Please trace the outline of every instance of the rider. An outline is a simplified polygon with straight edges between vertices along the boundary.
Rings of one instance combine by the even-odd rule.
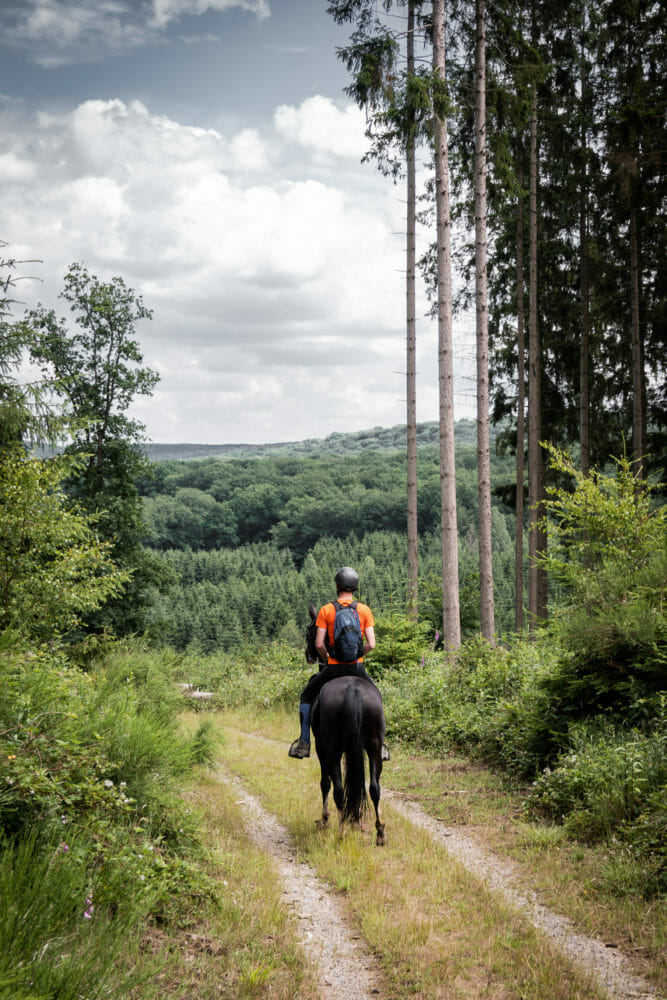
[[[288,756],[300,759],[310,757],[310,717],[312,705],[324,684],[335,677],[355,675],[372,681],[363,665],[363,656],[375,648],[374,618],[369,607],[359,601],[356,608],[359,618],[363,642],[362,655],[351,663],[341,663],[332,654],[334,642],[334,628],[336,609],[334,602],[330,602],[320,609],[316,622],[317,631],[315,645],[321,662],[327,661],[327,665],[320,668],[320,672],[312,676],[301,693],[299,709],[301,725],[301,736],[290,745]],[[359,587],[358,573],[350,567],[342,567],[335,575],[338,603],[342,606],[351,604],[354,599],[354,593]],[[388,757],[388,752],[383,747],[384,752]]]

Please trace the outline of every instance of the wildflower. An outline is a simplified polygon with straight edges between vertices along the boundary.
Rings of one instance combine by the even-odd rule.
[[[105,779],[103,785],[107,788],[112,788],[114,784],[112,780],[110,779]]]
[[[92,919],[94,908],[92,901],[92,897],[86,897],[86,908],[83,914],[84,919]]]
[[[68,852],[69,848],[67,843],[63,841],[64,842],[61,842],[59,846],[59,850],[63,853],[64,853]]]
[[[7,757],[8,760],[16,760],[16,754],[8,754]]]

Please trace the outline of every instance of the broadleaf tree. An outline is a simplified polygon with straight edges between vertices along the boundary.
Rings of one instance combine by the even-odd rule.
[[[143,359],[136,335],[137,324],[151,318],[151,312],[119,276],[103,282],[77,262],[67,272],[61,297],[69,304],[74,323],[41,306],[27,314],[22,325],[33,360],[40,365],[44,373],[56,379],[58,395],[74,426],[73,439],[65,451],[85,456],[84,464],[67,481],[69,493],[83,508],[99,517],[96,528],[101,537],[111,543],[113,559],[132,576],[123,595],[107,603],[103,610],[87,622],[94,627],[110,626],[119,634],[142,630],[148,599],[146,591],[158,569],[140,542],[145,532],[142,502],[134,482],[146,470],[147,461],[140,445],[144,427],[127,413],[135,397],[151,394],[159,378],[156,372],[141,365]]]

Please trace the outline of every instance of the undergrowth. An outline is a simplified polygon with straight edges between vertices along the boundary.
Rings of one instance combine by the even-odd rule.
[[[175,716],[182,706],[169,674],[157,655],[142,662],[136,650],[120,648],[86,671],[71,664],[62,651],[33,647],[5,632],[0,651],[0,992],[1,1000],[61,1000],[122,994],[123,969],[130,965],[116,961],[127,949],[131,926],[187,920],[197,902],[215,897],[215,889],[198,864],[199,840],[194,819],[178,797],[176,780],[194,765],[210,758],[213,739],[206,719],[192,736],[178,736]]]

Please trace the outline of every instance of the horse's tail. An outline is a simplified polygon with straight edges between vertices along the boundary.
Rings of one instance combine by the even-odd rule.
[[[343,708],[345,739],[344,749],[346,760],[346,767],[344,789],[344,800],[342,814],[343,820],[360,822],[367,804],[365,781],[364,754],[362,733],[363,711],[363,700],[362,693],[355,684],[350,684],[345,693]]]

